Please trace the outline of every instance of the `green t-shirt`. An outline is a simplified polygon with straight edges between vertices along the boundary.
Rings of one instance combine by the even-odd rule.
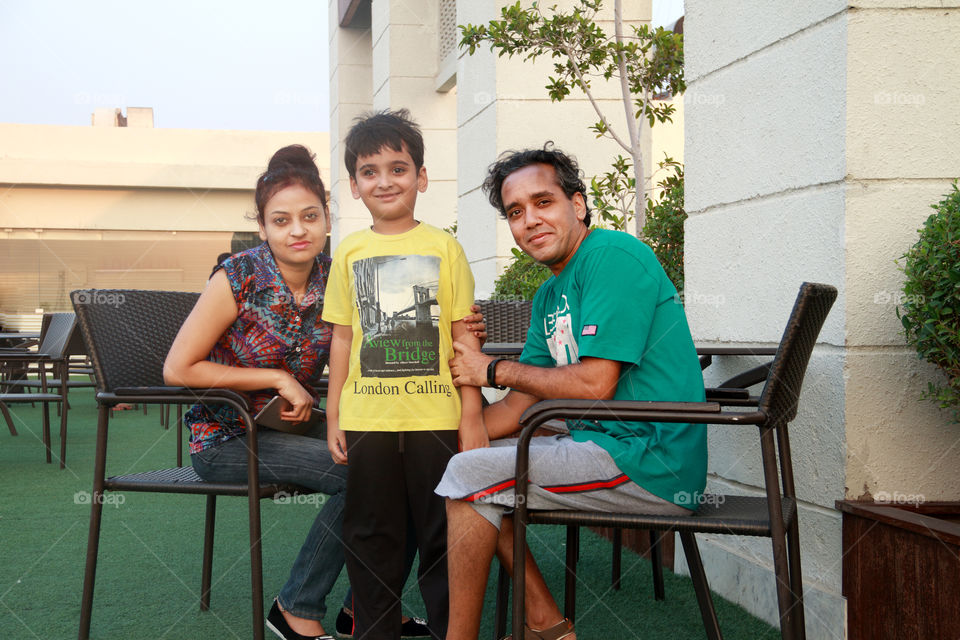
[[[635,237],[622,232],[599,229],[590,232],[562,272],[542,285],[534,299],[531,324],[520,362],[545,368],[575,363],[587,356],[622,362],[621,372],[614,400],[704,401],[703,379],[684,310],[675,289],[650,248]],[[610,453],[619,468],[636,483],[657,496],[681,506],[695,508],[696,496],[704,490],[707,458],[706,425],[605,421],[573,423],[572,435],[576,441],[593,441]]]

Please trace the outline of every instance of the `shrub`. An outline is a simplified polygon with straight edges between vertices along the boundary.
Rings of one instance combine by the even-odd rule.
[[[532,300],[536,291],[552,274],[548,268],[538,263],[525,253],[516,248],[511,248],[514,259],[505,271],[495,280],[494,298],[502,300]]]
[[[939,367],[946,377],[945,382],[930,382],[924,397],[937,403],[941,408],[952,410],[953,422],[960,423],[960,191],[955,180],[951,191],[938,205],[931,205],[937,212],[928,217],[919,233],[919,239],[902,258],[905,277],[902,299],[897,311],[904,328],[907,342],[917,350],[918,356]]]
[[[666,273],[679,292],[684,290],[684,222],[687,217],[684,207],[684,180],[683,165],[668,158],[664,161],[659,163],[660,169],[671,168],[673,172],[657,184],[663,189],[657,202],[648,199],[647,208],[646,223],[642,231],[643,240],[650,245]]]

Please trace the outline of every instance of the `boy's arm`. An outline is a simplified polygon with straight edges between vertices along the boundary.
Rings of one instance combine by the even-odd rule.
[[[326,410],[327,418],[327,444],[333,459],[337,464],[347,464],[347,451],[344,432],[339,428],[339,413],[341,393],[348,374],[351,344],[352,344],[352,326],[346,325],[334,324],[329,365],[330,373],[329,378]]]
[[[462,409],[459,430],[460,451],[465,451],[489,446],[489,438],[483,422],[482,399],[480,388],[475,386],[464,386],[460,388],[461,394]],[[453,340],[473,344],[478,350],[481,344],[473,332],[469,331],[464,320],[452,322],[451,332]]]

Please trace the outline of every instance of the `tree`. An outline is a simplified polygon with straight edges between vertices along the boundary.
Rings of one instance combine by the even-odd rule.
[[[629,159],[618,156],[610,173],[591,182],[591,193],[598,202],[597,211],[600,219],[624,230],[630,217],[636,216],[638,236],[644,229],[649,189],[643,176],[645,164],[640,143],[640,125],[645,120],[652,126],[657,122],[670,121],[675,107],[654,97],[667,89],[674,95],[684,92],[682,36],[660,28],[650,29],[648,25],[632,26],[632,36],[624,35],[622,0],[614,1],[614,34],[612,38],[594,22],[604,0],[580,0],[570,14],[560,11],[554,6],[546,14],[537,1],[524,9],[519,1],[502,9],[501,18],[486,25],[461,25],[462,39],[460,45],[473,54],[482,43],[488,43],[500,55],[519,56],[532,61],[543,55],[554,59],[554,75],[546,86],[552,101],[562,101],[575,88],[585,93],[599,118],[590,128],[600,137],[610,137],[629,154]],[[618,81],[624,112],[624,124],[615,126],[594,97],[593,83],[599,81]]]

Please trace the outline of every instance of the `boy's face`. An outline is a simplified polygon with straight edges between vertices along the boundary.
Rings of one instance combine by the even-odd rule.
[[[375,229],[379,223],[393,223],[413,220],[415,204],[418,192],[424,192],[427,187],[427,176],[425,167],[420,167],[418,172],[405,144],[401,151],[396,151],[384,144],[376,154],[357,157],[356,177],[350,179],[353,197],[361,200],[372,215]]]

